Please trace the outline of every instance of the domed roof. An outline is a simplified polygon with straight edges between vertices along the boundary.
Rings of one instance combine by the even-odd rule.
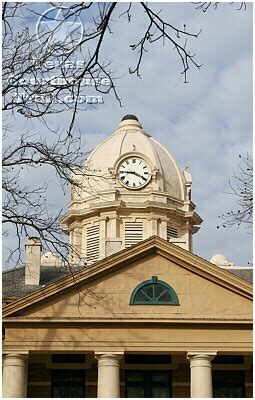
[[[143,129],[137,117],[132,115],[125,115],[115,132],[108,137],[105,141],[98,145],[88,158],[86,162],[86,168],[91,171],[96,175],[97,173],[109,178],[109,172],[115,170],[119,160],[127,155],[131,155],[143,156],[150,164],[152,168],[157,174],[156,184],[154,184],[153,189],[158,191],[167,192],[171,196],[178,199],[184,200],[184,178],[179,169],[175,161],[165,148]],[[102,185],[102,190],[108,190],[114,187],[114,182],[106,178],[106,182]],[[148,189],[149,185],[140,191]]]
[[[42,255],[41,260],[41,264],[46,264],[59,265],[61,264],[61,260],[60,259],[55,253],[50,252],[46,252],[46,253]]]
[[[233,263],[229,261],[225,255],[221,254],[217,254],[213,256],[210,260],[210,262],[218,266],[232,266],[233,264]]]

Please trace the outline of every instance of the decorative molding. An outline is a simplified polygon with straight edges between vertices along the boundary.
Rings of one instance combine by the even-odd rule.
[[[50,323],[51,325],[55,323],[60,324],[60,323],[69,324],[67,323],[74,324],[76,323],[81,324],[106,323],[115,324],[113,323],[144,324],[193,324],[197,325],[198,324],[231,325],[235,325],[239,324],[246,325],[253,325],[253,319],[228,319],[202,318],[198,318],[194,319],[182,317],[161,318],[153,317],[155,318],[134,317],[130,316],[129,318],[119,318],[111,317],[107,318],[103,317],[103,318],[98,317],[96,318],[88,317],[80,319],[81,318],[57,318],[55,319],[51,317],[7,317],[3,320],[6,324],[17,323],[24,323],[29,324],[38,323],[38,322],[47,324]]]

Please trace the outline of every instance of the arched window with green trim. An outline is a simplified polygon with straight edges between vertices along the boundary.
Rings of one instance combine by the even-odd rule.
[[[158,280],[157,276],[152,276],[152,279],[143,282],[138,285],[133,291],[130,300],[130,305],[179,305],[178,297],[176,293],[172,287],[164,281]]]

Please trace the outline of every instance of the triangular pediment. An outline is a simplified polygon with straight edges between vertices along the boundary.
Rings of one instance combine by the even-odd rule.
[[[4,318],[47,320],[93,320],[164,321],[198,321],[203,320],[222,321],[245,320],[249,321],[252,317],[251,301],[252,297],[252,285],[244,280],[181,248],[167,242],[157,237],[152,237],[128,249],[122,251],[104,259],[74,274],[64,278],[30,295],[20,299],[6,306],[3,310]],[[138,284],[152,277],[156,276],[173,288],[179,298],[179,305],[138,305],[130,305],[130,299],[132,292]]]

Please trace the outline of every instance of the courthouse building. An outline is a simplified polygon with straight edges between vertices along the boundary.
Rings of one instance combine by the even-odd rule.
[[[234,266],[224,255],[218,254],[208,261],[193,253],[192,241],[202,222],[201,217],[196,213],[191,194],[192,178],[189,170],[180,171],[175,161],[165,148],[143,129],[136,116],[127,115],[121,121],[116,131],[95,149],[87,159],[84,176],[77,176],[85,190],[73,186],[68,211],[60,220],[73,248],[68,266],[52,253],[41,254],[41,244],[38,238],[29,238],[26,243],[26,259],[24,267],[3,272],[3,397],[71,397],[75,398],[90,397],[186,398],[193,397],[252,397],[252,268]]]

